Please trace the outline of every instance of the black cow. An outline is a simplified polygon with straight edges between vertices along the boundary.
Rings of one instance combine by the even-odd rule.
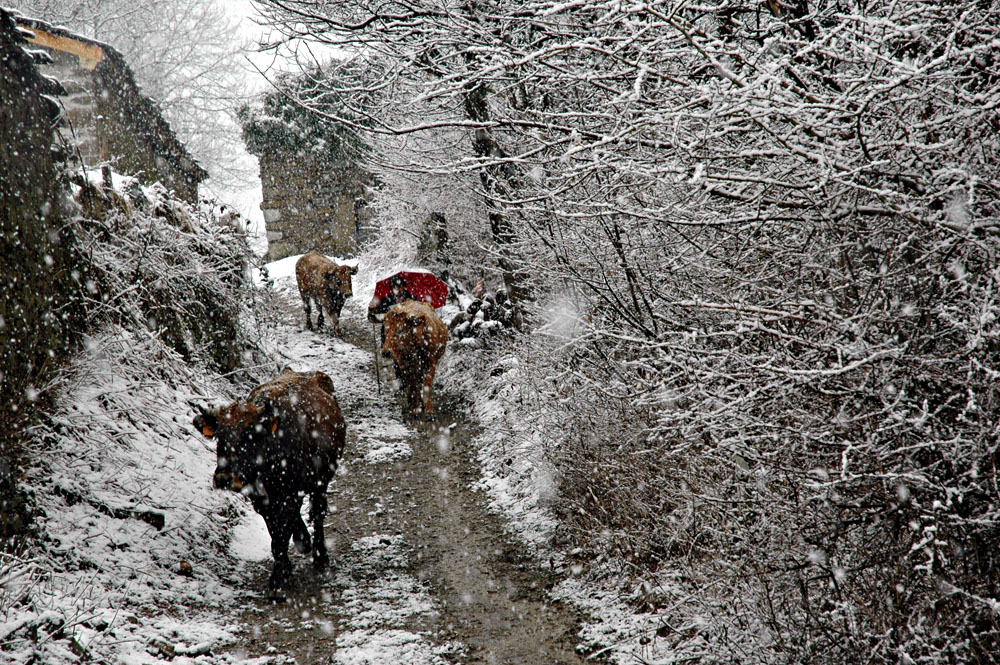
[[[290,538],[294,540],[297,549],[304,553],[312,550],[314,566],[323,568],[329,562],[322,525],[327,510],[326,489],[334,474],[345,444],[346,427],[329,376],[320,371],[301,373],[285,368],[276,378],[253,389],[246,401],[204,411],[194,419],[194,426],[206,437],[217,441],[217,464],[213,484],[215,488],[238,491],[249,498],[255,510],[264,517],[270,536],[274,566],[268,583],[271,590],[283,587],[290,581],[292,569],[287,550]],[[308,530],[300,514],[303,493],[309,493],[313,532],[311,545]]]

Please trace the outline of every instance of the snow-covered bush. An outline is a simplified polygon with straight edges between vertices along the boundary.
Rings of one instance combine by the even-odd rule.
[[[621,97],[591,99],[595,109],[621,106],[638,140],[617,146],[601,131],[545,166],[549,192],[574,183],[555,203],[525,213],[525,236],[541,240],[521,250],[539,276],[535,318],[545,336],[534,340],[534,381],[556,407],[538,418],[536,429],[554,433],[550,454],[560,479],[559,507],[566,545],[656,583],[680,568],[688,581],[691,603],[673,603],[664,626],[702,611],[698,600],[715,596],[737,621],[725,638],[714,632],[715,652],[783,658],[799,662],[989,662],[1000,646],[995,620],[1000,576],[996,457],[1000,402],[997,386],[999,241],[995,126],[1000,82],[983,68],[996,58],[997,14],[965,5],[939,10],[926,4],[919,27],[908,24],[914,8],[880,7],[878,15],[839,14],[831,4],[814,16],[781,11],[759,23],[772,36],[761,45],[752,18],[732,7],[735,24],[695,12],[660,23],[664,59],[632,80],[642,105],[630,105],[623,76]],[[579,53],[578,72],[588,72],[594,54]],[[694,94],[704,109],[687,106]]]
[[[334,78],[349,80],[358,76],[350,67],[332,67],[325,71],[318,69],[308,71],[299,75],[283,74],[276,77],[274,84],[278,90],[265,94],[254,104],[245,104],[239,108],[237,115],[242,127],[242,136],[251,153],[259,155],[278,151],[290,154],[310,155],[317,161],[332,167],[341,162],[354,160],[364,150],[364,146],[349,128],[336,122],[335,118],[348,113],[342,99],[326,93],[327,79]],[[322,117],[317,113],[325,113],[330,117]],[[346,115],[354,122],[358,119]]]
[[[559,508],[564,542],[599,559],[612,558],[629,571],[652,580],[679,567],[709,588],[739,589],[726,603],[734,615],[756,615],[782,651],[804,661],[851,662],[874,651],[890,661],[903,652],[915,659],[958,650],[969,663],[996,651],[995,594],[1000,575],[996,469],[998,408],[997,369],[998,266],[990,240],[940,231],[908,235],[921,250],[889,267],[882,261],[866,263],[865,248],[892,243],[892,233],[884,226],[835,258],[856,268],[836,279],[826,239],[818,240],[810,259],[826,269],[830,285],[814,289],[821,304],[842,294],[839,304],[783,311],[760,290],[744,300],[694,301],[673,289],[658,303],[670,328],[646,344],[631,330],[581,324],[578,338],[545,344],[537,356],[562,359],[535,380],[556,407],[538,419],[537,430],[560,433],[549,445],[560,479]],[[760,279],[760,288],[780,295],[790,282]],[[806,273],[806,265],[781,258]]]
[[[131,181],[117,190],[80,181],[75,197],[83,203],[80,240],[87,258],[89,325],[94,328],[109,324],[158,336],[189,360],[198,359],[223,372],[238,369],[245,351],[250,351],[252,311],[255,301],[250,284],[252,256],[244,230],[236,219],[221,221],[214,207],[204,202],[196,207],[171,196],[159,186],[144,188]]]

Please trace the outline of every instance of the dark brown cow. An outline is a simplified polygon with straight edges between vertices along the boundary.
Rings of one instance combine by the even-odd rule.
[[[384,319],[385,337],[382,350],[383,356],[392,358],[398,375],[406,391],[408,407],[413,415],[420,415],[421,409],[429,421],[435,416],[431,399],[432,387],[437,364],[445,350],[448,338],[448,329],[429,304],[414,300],[408,300],[390,308]]]
[[[357,267],[338,264],[316,251],[311,251],[298,259],[295,269],[297,285],[304,305],[307,329],[312,329],[311,312],[311,302],[316,302],[317,311],[316,330],[323,329],[324,308],[331,319],[334,332],[339,334],[339,318],[346,298],[353,296],[352,276],[358,272]]]
[[[194,425],[206,438],[217,440],[217,464],[213,484],[215,488],[238,491],[249,498],[254,508],[264,519],[270,535],[274,566],[268,583],[271,590],[282,587],[290,580],[292,568],[288,555],[289,538],[293,539],[298,550],[305,553],[312,549],[314,566],[323,567],[329,562],[322,525],[327,509],[326,490],[344,449],[346,429],[330,377],[320,371],[300,373],[286,367],[276,378],[253,389],[246,400],[203,412],[194,419]],[[308,530],[301,516],[302,493],[309,493],[313,532],[311,545]]]

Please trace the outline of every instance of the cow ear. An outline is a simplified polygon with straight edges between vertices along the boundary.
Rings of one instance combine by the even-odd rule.
[[[206,438],[210,439],[214,437],[215,431],[217,428],[217,415],[215,411],[210,410],[200,407],[201,413],[194,418],[193,423],[194,427]]]
[[[358,274],[358,266],[352,266],[350,270],[350,274],[354,275]]]
[[[279,424],[279,416],[271,400],[267,400],[259,412],[258,420],[258,424],[264,431],[272,434],[277,431]]]

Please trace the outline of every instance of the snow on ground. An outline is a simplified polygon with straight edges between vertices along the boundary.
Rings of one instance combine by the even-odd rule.
[[[405,572],[410,555],[401,536],[377,535],[359,539],[340,560],[336,583],[346,585],[354,577],[365,577],[373,581],[367,586],[356,585],[341,595],[341,609],[351,616],[344,622],[346,630],[337,637],[338,650],[331,661],[337,665],[375,665],[381,663],[388,665],[445,665],[441,655],[453,649],[452,645],[433,647],[417,633],[399,628],[414,618],[423,617],[436,612],[428,592],[417,580]]]
[[[50,419],[37,428],[35,449],[30,455],[41,464],[28,470],[27,485],[38,506],[37,527],[43,538],[38,553],[23,559],[3,558],[0,637],[5,663],[70,663],[87,656],[108,662],[145,664],[206,662],[206,652],[235,642],[241,630],[221,609],[233,605],[239,596],[226,572],[232,562],[225,550],[227,526],[233,510],[241,510],[226,495],[209,490],[215,454],[191,433],[192,403],[224,398],[226,382],[197,374],[157,339],[108,330],[87,339],[85,349],[71,366]]]
[[[481,350],[461,348],[455,352],[465,357],[452,358],[452,362],[442,373],[441,381],[469,396],[473,403],[476,417],[484,430],[475,443],[483,476],[478,485],[489,497],[493,508],[507,516],[513,532],[527,545],[536,551],[547,543],[557,522],[545,507],[545,501],[553,491],[552,476],[540,454],[540,445],[535,435],[521,424],[518,414],[523,405],[521,390],[517,384],[518,362],[516,358],[487,356]],[[481,366],[484,358],[493,362],[489,368]]]
[[[236,663],[262,665],[288,662],[282,653],[251,660],[219,652],[238,641],[248,628],[235,622],[229,609],[247,604],[248,566],[270,565],[269,541],[262,521],[239,496],[210,489],[215,450],[190,427],[197,405],[221,404],[243,397],[249,386],[238,388],[223,378],[188,366],[158,339],[108,330],[93,336],[68,370],[51,419],[38,427],[34,457],[42,463],[28,472],[27,485],[40,510],[37,519],[43,542],[30,554],[0,557],[0,652],[5,663],[63,665],[85,658],[125,665]],[[537,453],[532,433],[519,425],[518,412],[525,397],[517,386],[518,361],[487,350],[455,345],[440,365],[438,383],[467,394],[484,429],[477,442],[484,478],[479,485],[521,538],[542,557],[553,557],[545,543],[555,523],[544,507],[554,483]],[[435,611],[425,590],[402,571],[405,546],[393,535],[353,543],[349,563],[337,577],[349,613],[333,661],[342,664],[442,663],[444,653],[404,625],[409,617]],[[355,414],[351,443],[369,465],[408,459],[413,432],[400,421],[395,403],[379,396],[368,372],[374,358],[367,352],[332,337],[303,331],[294,278],[294,256],[267,265],[267,275],[275,290],[293,304],[297,319],[276,327],[267,338],[276,371],[286,364],[296,369],[322,369],[332,376],[343,411]],[[614,662],[632,662],[637,654],[654,663],[662,654],[637,641],[650,630],[651,615],[634,615],[613,600],[614,592],[571,580],[555,590],[558,597],[578,604],[596,618],[584,627],[582,637]],[[362,262],[343,316],[362,322],[377,279],[386,273],[385,266],[368,267]],[[370,576],[350,573],[378,566],[390,571],[370,587]]]
[[[467,396],[483,432],[474,441],[482,476],[476,487],[487,495],[491,507],[505,517],[512,533],[547,566],[553,561],[572,576],[553,590],[553,598],[576,605],[590,618],[582,624],[580,639],[592,652],[613,663],[672,662],[671,641],[656,638],[656,628],[663,621],[653,613],[637,613],[621,601],[622,591],[613,577],[600,579],[576,577],[584,571],[581,566],[572,564],[547,545],[557,524],[546,504],[557,490],[553,473],[544,460],[539,434],[526,427],[520,415],[525,408],[544,408],[520,382],[520,361],[499,343],[477,344],[469,338],[466,345],[451,343],[437,370],[436,384]],[[371,266],[365,259],[329,258],[358,267],[353,283],[354,297],[346,301],[343,314],[363,321],[377,281],[406,266],[381,263]],[[297,303],[298,297],[294,279],[295,255],[266,266],[277,290]],[[446,323],[459,309],[449,304],[438,311]],[[398,454],[408,457],[409,451],[404,449]],[[364,353],[368,364],[374,360]]]
[[[512,355],[505,355],[500,344],[494,344],[493,349],[482,350],[471,346],[452,347],[450,361],[437,380],[469,397],[482,432],[474,443],[482,476],[476,486],[489,497],[491,507],[505,516],[511,533],[533,552],[540,565],[553,564],[569,576],[549,593],[554,599],[573,604],[588,618],[582,622],[579,640],[590,656],[621,665],[671,663],[678,661],[674,640],[658,637],[657,629],[670,622],[655,613],[636,612],[622,600],[635,590],[620,585],[616,576],[590,573],[548,545],[557,521],[546,505],[557,490],[554,474],[544,459],[541,437],[527,426],[521,415],[525,409],[545,408],[519,380],[521,371],[518,359]],[[668,579],[658,591],[673,598],[680,595]]]
[[[661,618],[652,613],[637,613],[622,601],[622,592],[613,576],[583,575],[584,567],[574,563],[548,545],[558,522],[547,506],[557,490],[555,475],[544,458],[544,445],[538,432],[533,431],[522,416],[525,410],[546,408],[521,380],[521,364],[516,356],[504,350],[504,342],[495,340],[480,344],[452,344],[437,381],[468,397],[482,431],[475,441],[481,477],[476,486],[488,496],[492,509],[504,515],[511,533],[533,552],[540,565],[554,564],[570,576],[550,592],[552,598],[576,605],[588,619],[582,622],[579,639],[590,655],[615,663],[674,663],[671,642],[656,639],[656,628],[662,624]],[[477,342],[472,338],[461,341]]]

